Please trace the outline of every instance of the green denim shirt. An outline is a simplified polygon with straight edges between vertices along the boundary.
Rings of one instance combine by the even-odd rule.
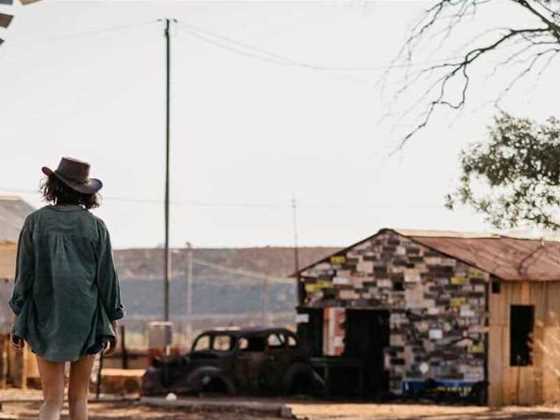
[[[19,238],[14,289],[9,304],[16,316],[12,331],[13,335],[21,337],[29,344],[32,351],[46,360],[55,361],[76,361],[104,339],[114,340],[115,334],[111,322],[124,317],[124,307],[121,300],[119,283],[113,262],[109,233],[103,221],[81,206],[75,205],[46,206],[30,214],[26,219]]]

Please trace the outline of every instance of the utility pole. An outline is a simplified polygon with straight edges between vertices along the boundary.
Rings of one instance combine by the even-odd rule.
[[[296,275],[297,287],[297,292],[298,308],[302,306],[304,302],[305,298],[305,290],[299,274],[299,250],[298,237],[297,214],[297,205],[295,195],[292,195],[292,210],[293,222],[294,244],[294,266]]]
[[[171,61],[170,28],[171,21],[176,22],[176,20],[167,18],[165,20],[165,28],[164,33],[166,45],[166,125],[165,180],[165,203],[164,207],[165,229],[164,258],[164,320],[168,322],[170,318],[169,297],[169,277],[171,266],[169,247],[169,233],[170,211],[170,93],[170,80],[171,72],[170,65]]]
[[[262,315],[264,326],[271,326],[272,323],[270,309],[270,288],[269,279],[266,274],[263,278],[262,291]]]
[[[186,339],[189,349],[192,345],[193,338],[192,321],[192,307],[193,273],[193,250],[191,242],[186,242],[187,253],[186,290],[187,295],[186,298]]]
[[[295,195],[293,195],[292,198],[293,221],[294,241],[294,260],[295,272],[299,272],[299,257],[298,240],[297,217],[297,205]]]

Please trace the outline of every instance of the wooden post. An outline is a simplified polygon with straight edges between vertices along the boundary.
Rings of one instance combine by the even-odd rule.
[[[100,394],[102,377],[102,373],[104,356],[104,352],[100,352],[99,361],[99,366],[97,374],[96,393],[96,400],[100,400]]]
[[[21,361],[20,370],[18,373],[19,378],[20,386],[22,390],[26,390],[27,388],[28,365],[28,358],[29,354],[27,342],[22,350],[18,351],[18,355]]]
[[[120,325],[121,347],[122,368],[124,369],[128,369],[128,355],[126,347],[126,342],[125,329],[124,325]]]
[[[8,362],[9,340],[9,336],[3,333],[0,337],[0,388],[2,389],[6,388],[7,383],[8,371]]]

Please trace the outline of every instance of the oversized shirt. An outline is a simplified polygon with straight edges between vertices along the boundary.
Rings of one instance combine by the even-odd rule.
[[[29,344],[32,351],[46,360],[55,361],[76,361],[103,339],[114,339],[115,333],[111,324],[124,316],[124,307],[122,303],[118,278],[114,267],[109,233],[103,221],[81,206],[75,205],[52,206],[48,205],[30,214],[26,219],[19,238],[14,290],[9,304],[16,316],[12,330],[13,334],[22,338]]]

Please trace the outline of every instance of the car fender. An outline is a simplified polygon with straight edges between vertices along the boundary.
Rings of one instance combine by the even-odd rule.
[[[145,371],[141,379],[141,389],[140,391],[142,395],[155,395],[164,393],[164,389],[161,378],[161,370],[155,367],[149,366]]]
[[[320,393],[325,386],[325,384],[323,380],[308,363],[298,362],[289,367],[283,379],[283,393],[288,394],[292,391],[295,380],[303,376],[308,378],[310,387],[309,392],[314,393]]]
[[[232,380],[223,370],[216,367],[207,366],[205,367],[201,367],[196,369],[188,375],[186,382],[193,390],[200,391],[214,379],[218,379],[223,382],[226,387],[228,394],[236,394],[236,388]]]

